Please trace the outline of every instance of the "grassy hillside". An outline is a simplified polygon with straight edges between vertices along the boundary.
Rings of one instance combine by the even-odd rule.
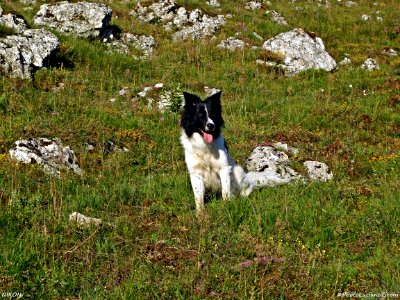
[[[373,293],[400,293],[400,59],[382,53],[387,48],[399,49],[400,2],[396,0],[379,1],[359,0],[356,7],[347,7],[342,2],[331,0],[328,8],[323,1],[272,1],[272,7],[286,17],[290,27],[275,24],[264,15],[267,4],[259,11],[244,10],[246,1],[221,1],[220,13],[233,15],[214,39],[171,43],[168,34],[157,25],[141,23],[129,14],[138,1],[105,1],[113,10],[112,24],[127,32],[153,35],[158,44],[153,58],[143,61],[111,52],[100,42],[58,35],[61,42],[61,58],[73,62],[74,68],[53,68],[37,71],[33,82],[0,77],[0,292],[21,292],[24,298],[50,299],[330,299],[343,292]],[[334,180],[327,183],[297,184],[257,191],[248,198],[239,198],[229,202],[216,198],[207,203],[205,219],[200,223],[195,215],[195,206],[179,140],[179,114],[161,113],[131,99],[142,87],[159,82],[204,96],[203,86],[221,88],[225,122],[224,134],[234,158],[241,164],[257,144],[280,141],[299,149],[299,161],[310,159],[326,162],[334,172]],[[263,46],[253,33],[258,33],[266,40],[279,33],[298,27],[314,32],[324,40],[327,51],[339,62],[347,55],[353,63],[330,73],[309,70],[289,79],[254,63],[263,56],[262,51],[248,49],[231,52],[217,48],[219,41],[240,31],[239,37],[252,45]],[[80,176],[65,172],[58,178],[47,175],[40,166],[18,164],[7,154],[15,141],[30,137],[58,138],[75,151],[84,174]],[[101,227],[81,229],[70,223],[67,216],[74,211],[102,219],[105,224]],[[25,10],[20,2],[2,3],[3,9],[23,15],[30,25],[42,1],[31,10]],[[177,2],[190,8],[198,7],[210,14],[217,11],[199,0]],[[368,56],[380,62],[380,70],[369,72],[359,67]],[[108,140],[130,149],[127,153],[105,151]],[[118,94],[123,87],[129,87],[130,94],[122,98]],[[88,143],[95,145],[94,151],[89,153],[85,150]],[[371,21],[361,21],[362,14],[372,15]],[[63,89],[54,90],[62,82]],[[384,21],[375,20],[378,14]]]

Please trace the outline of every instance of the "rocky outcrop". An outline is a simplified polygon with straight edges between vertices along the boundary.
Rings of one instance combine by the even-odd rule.
[[[79,166],[74,151],[67,146],[63,146],[61,142],[44,138],[33,138],[28,140],[19,140],[14,143],[14,148],[9,151],[10,156],[14,159],[24,164],[34,163],[42,166],[45,172],[52,175],[60,176],[61,170],[71,170],[79,175],[83,173]]]
[[[34,16],[34,24],[38,26],[45,26],[53,29],[61,33],[75,35],[86,38],[91,37],[91,38],[104,37],[109,35],[109,25],[112,15],[112,10],[106,5],[99,3],[80,2],[74,3],[64,1],[53,4],[43,4],[40,8],[39,12]]]
[[[273,62],[274,63],[283,70],[286,76],[292,76],[309,69],[320,69],[328,71],[333,71],[336,67],[336,61],[326,52],[324,44],[320,37],[312,36],[301,29],[294,29],[294,30],[280,34],[275,37],[270,39],[265,42],[262,48],[278,55],[282,57],[282,62],[277,63]]]
[[[298,149],[290,147],[286,144],[278,142],[268,145],[256,147],[246,161],[246,165],[249,172],[257,172],[263,175],[263,180],[267,183],[269,179],[273,183],[280,182],[278,183],[285,184],[293,181],[306,182],[307,178],[301,175],[290,166],[290,157],[295,158],[299,152]],[[325,163],[314,161],[306,161],[302,164],[306,167],[306,171],[308,175],[308,179],[312,181],[316,180],[325,182],[329,180],[333,179],[333,174]]]
[[[25,31],[20,35],[13,35],[0,39],[0,67],[4,73],[11,77],[17,78],[30,79],[34,71],[47,65],[49,60],[59,49],[59,40],[55,35],[43,29],[30,29]]]
[[[0,13],[0,25],[6,26],[6,27],[14,29],[16,33],[23,33],[26,29],[27,31],[27,25],[24,19],[20,17],[13,14],[11,14],[1,15],[1,11]]]
[[[287,183],[294,180],[299,180],[303,177],[294,170],[289,166],[289,156],[279,146],[284,145],[280,143],[266,146],[259,146],[254,149],[249,157],[246,161],[246,166],[249,171],[258,172],[263,172],[268,177],[274,178],[274,180],[278,178]]]
[[[188,39],[197,39],[210,36],[216,32],[221,26],[225,25],[225,16],[219,15],[213,17],[203,13],[200,9],[196,9],[189,11],[184,7],[178,6],[174,0],[161,0],[148,6],[144,6],[139,2],[136,7],[130,14],[136,16],[139,20],[150,23],[162,23],[165,30],[173,32],[172,37],[173,41],[178,41]]]

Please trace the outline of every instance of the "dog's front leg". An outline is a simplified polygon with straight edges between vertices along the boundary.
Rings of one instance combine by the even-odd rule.
[[[198,174],[190,174],[190,178],[193,191],[195,199],[196,209],[198,216],[204,209],[204,202],[205,190],[204,179],[202,175]]]
[[[224,167],[224,168],[220,170],[219,174],[221,182],[222,196],[222,197],[224,200],[228,200],[233,197],[232,193],[231,176],[232,171],[232,167],[230,166],[226,167]]]

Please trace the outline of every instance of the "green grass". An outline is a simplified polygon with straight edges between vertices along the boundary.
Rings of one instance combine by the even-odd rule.
[[[313,2],[300,0],[290,4],[284,1],[273,3],[273,8],[285,16],[292,28],[299,27],[314,32],[324,40],[327,49],[338,62],[347,54],[354,63],[331,73],[308,71],[288,79],[254,64],[260,53],[249,49],[233,52],[222,51],[216,47],[220,40],[241,31],[243,39],[256,45],[263,45],[251,33],[255,31],[266,39],[290,28],[270,23],[263,10],[254,12],[243,10],[245,1],[221,1],[221,12],[234,14],[215,40],[175,43],[170,42],[167,34],[154,25],[143,24],[128,15],[134,4],[109,3],[119,18],[112,21],[123,30],[154,35],[158,44],[154,59],[139,61],[127,56],[108,52],[101,43],[61,36],[61,55],[75,64],[75,69],[54,68],[37,72],[32,82],[0,77],[0,292],[22,292],[23,298],[44,299],[311,299],[330,299],[343,292],[374,293],[400,293],[400,177],[400,136],[398,59],[381,54],[385,47],[398,47],[400,38],[395,32],[400,4],[394,0],[373,5],[374,1],[359,1],[358,7],[348,8],[332,0],[330,8],[319,7]],[[217,197],[207,203],[205,219],[200,222],[195,215],[195,207],[179,140],[179,114],[161,113],[147,108],[144,102],[133,108],[130,97],[116,97],[124,86],[135,92],[143,87],[158,82],[202,95],[204,85],[222,89],[226,140],[235,159],[241,163],[257,144],[281,140],[300,150],[299,160],[315,159],[326,162],[334,171],[334,180],[328,183],[296,184],[257,191],[248,198],[238,198],[226,203]],[[61,178],[49,177],[38,165],[21,165],[11,160],[7,152],[16,140],[30,137],[59,138],[75,151],[84,174],[62,173]],[[68,222],[68,215],[74,211],[102,219],[103,227],[81,229]],[[381,70],[368,73],[358,67],[370,55],[381,63]],[[9,2],[2,8],[21,13],[30,24],[35,11],[24,11],[20,3]],[[108,140],[131,149],[128,153],[104,153],[104,148]],[[383,21],[361,22],[361,14],[373,14],[380,9]],[[206,6],[203,1],[185,1],[186,7],[200,7],[210,13],[214,10]],[[85,153],[87,142],[96,145],[92,153]],[[64,82],[64,89],[55,93],[52,88]]]

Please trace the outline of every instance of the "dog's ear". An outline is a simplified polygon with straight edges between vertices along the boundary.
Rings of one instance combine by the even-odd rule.
[[[201,100],[198,96],[185,92],[183,92],[184,97],[185,101],[185,107],[189,108],[201,102]]]
[[[221,101],[221,97],[222,91],[219,91],[215,93],[208,97],[207,99],[210,99],[212,103],[213,102],[219,102]]]

